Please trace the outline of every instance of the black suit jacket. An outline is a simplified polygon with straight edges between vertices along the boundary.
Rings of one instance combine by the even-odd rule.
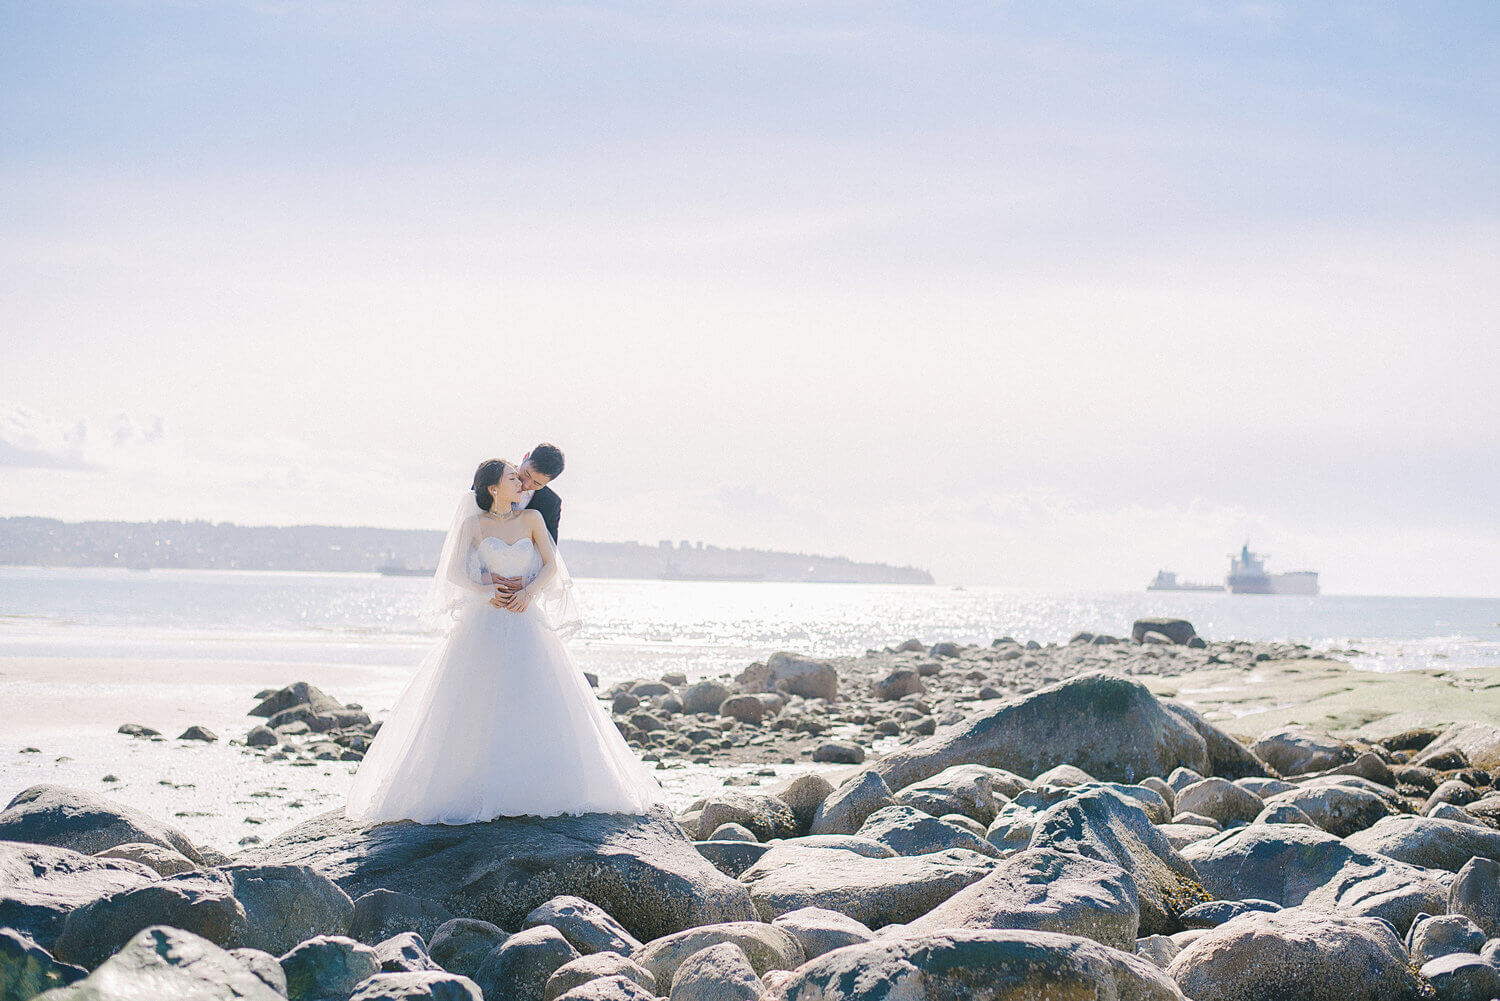
[[[547,485],[535,491],[527,506],[527,510],[536,510],[542,515],[546,527],[554,542],[558,542],[558,537],[561,503],[560,497]]]

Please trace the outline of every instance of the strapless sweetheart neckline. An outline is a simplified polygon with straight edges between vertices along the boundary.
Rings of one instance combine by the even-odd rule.
[[[510,548],[520,544],[522,542],[528,542],[532,541],[531,536],[524,536],[512,542],[505,542],[504,540],[494,536],[486,536],[480,543],[493,541]]]

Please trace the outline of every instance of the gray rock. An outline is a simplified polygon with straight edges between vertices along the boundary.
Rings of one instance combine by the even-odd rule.
[[[794,836],[798,833],[796,818],[791,809],[782,799],[770,794],[744,792],[725,789],[712,794],[702,808],[700,830],[712,831],[724,824],[731,823],[740,824],[751,832],[761,841]]]
[[[998,850],[981,837],[964,828],[948,823],[909,806],[893,805],[881,809],[870,815],[857,832],[857,836],[868,838],[888,846],[899,855],[919,855],[956,848],[964,849],[998,857]]]
[[[284,997],[287,992],[286,976],[277,957],[261,950],[245,947],[238,947],[227,951],[252,971],[261,981]]]
[[[758,976],[772,969],[794,969],[805,961],[803,950],[797,939],[781,928],[759,922],[732,922],[694,928],[648,942],[631,955],[631,959],[652,973],[659,986],[674,983],[679,968],[684,961],[701,950],[725,943],[732,944],[743,951]]]
[[[1470,953],[1451,953],[1431,960],[1421,965],[1421,974],[1431,985],[1439,1001],[1489,1001],[1500,994],[1500,968]]]
[[[1165,824],[1156,826],[1171,845],[1180,852],[1188,845],[1212,837],[1218,833],[1217,829],[1196,824]]]
[[[249,712],[249,715],[268,718],[295,706],[305,704],[315,712],[325,713],[341,710],[345,707],[308,682],[297,682],[270,695]]]
[[[1251,823],[1258,824],[1297,824],[1320,829],[1306,812],[1294,803],[1283,802],[1278,804],[1265,806]]]
[[[720,705],[734,693],[727,685],[713,680],[704,680],[684,688],[681,693],[683,711],[690,714],[707,713],[717,713]]]
[[[1451,884],[1446,901],[1448,912],[1466,916],[1472,920],[1490,937],[1500,936],[1500,863],[1492,859],[1475,857],[1461,868]]]
[[[292,1001],[320,1001],[324,999],[347,999],[362,981],[380,972],[380,964],[374,949],[345,936],[318,936],[301,943],[279,958],[287,980],[288,998]]]
[[[557,997],[556,1001],[655,1001],[657,994],[625,976],[617,975],[592,980]]]
[[[402,932],[373,945],[382,973],[397,973],[442,971],[442,967],[430,956],[422,936],[414,932]]]
[[[1209,817],[1226,827],[1253,821],[1265,805],[1260,797],[1223,778],[1211,777],[1189,785],[1176,793],[1176,809],[1180,812],[1189,812]]]
[[[1206,827],[1217,832],[1223,830],[1224,825],[1214,818],[1191,812],[1181,812],[1172,817],[1170,823],[1177,826],[1194,825]]]
[[[246,915],[246,927],[236,944],[278,955],[284,954],[303,941],[320,935],[339,936],[349,934],[355,909],[347,894],[325,876],[307,866],[289,865],[285,866],[232,866],[224,870],[233,882],[233,894],[243,907]],[[362,940],[371,945],[387,935]]]
[[[1035,776],[1033,780],[1034,787],[1056,787],[1063,788],[1095,785],[1099,781],[1085,771],[1071,764],[1063,763],[1054,766]]]
[[[469,978],[441,971],[413,971],[409,972],[381,972],[360,983],[348,1001],[483,1001],[483,996],[477,984]]]
[[[1264,800],[1278,793],[1288,791],[1298,787],[1294,784],[1280,779],[1247,777],[1234,780],[1235,784],[1253,793]]]
[[[95,857],[124,859],[136,862],[146,866],[164,877],[197,870],[198,865],[174,849],[151,843],[140,842],[119,845],[94,853]]]
[[[763,665],[753,665],[740,674],[737,679],[743,690],[750,692],[781,691],[807,698],[836,699],[838,689],[838,674],[831,662],[808,658],[785,652],[779,652],[771,655]]]
[[[1352,750],[1343,742],[1294,725],[1279,728],[1263,733],[1251,747],[1251,753],[1283,775],[1299,775],[1311,772],[1321,772],[1354,758]]]
[[[217,742],[218,736],[210,730],[200,725],[191,725],[176,739],[181,740],[189,740],[205,742]]]
[[[914,669],[901,667],[893,670],[885,676],[871,683],[871,693],[875,699],[886,701],[895,701],[910,695],[919,695],[925,693],[926,689],[918,672]]]
[[[748,724],[758,724],[768,711],[766,703],[754,695],[740,694],[725,699],[720,705],[718,711],[721,716]]]
[[[801,847],[785,844],[775,846],[739,878],[748,888],[762,920],[770,921],[782,913],[806,907],[819,907],[843,913],[875,930],[887,924],[912,921],[993,869],[996,859],[958,848],[914,857],[870,858],[845,850]]]
[[[1204,776],[1195,770],[1180,766],[1173,769],[1166,779],[1166,784],[1176,792],[1193,784],[1203,780]]]
[[[810,828],[811,834],[854,834],[869,816],[877,810],[895,803],[890,788],[879,773],[872,771],[864,771],[846,780],[826,796],[815,812]]]
[[[1153,935],[1138,939],[1135,946],[1135,954],[1151,962],[1159,968],[1164,970],[1182,949],[1169,936]]]
[[[560,896],[548,901],[528,914],[523,923],[523,929],[549,925],[557,929],[581,955],[610,951],[626,956],[640,947],[642,943],[603,909],[586,900],[576,896]]]
[[[887,858],[896,857],[897,853],[888,846],[870,839],[852,835],[810,835],[778,842],[778,846],[843,849],[869,858]]]
[[[1148,776],[1140,781],[1138,785],[1152,790],[1162,797],[1170,811],[1175,812],[1175,800],[1176,792],[1164,779],[1154,776]]]
[[[1177,618],[1155,617],[1136,619],[1132,626],[1132,640],[1137,643],[1142,642],[1145,633],[1149,631],[1161,634],[1174,644],[1185,645],[1198,634],[1188,620]]]
[[[1425,811],[1425,816],[1435,819],[1454,821],[1484,827],[1488,826],[1462,807],[1454,804],[1444,802],[1435,804]]]
[[[1353,833],[1346,838],[1346,845],[1357,851],[1382,855],[1415,865],[1457,872],[1472,858],[1479,856],[1500,860],[1500,832],[1471,823],[1416,816],[1392,816],[1380,820],[1369,828]]]
[[[721,824],[711,832],[706,840],[717,841],[731,841],[753,843],[759,843],[755,834],[741,824],[730,822]]]
[[[15,796],[0,815],[0,841],[18,841],[64,848],[89,855],[120,845],[135,843],[151,843],[172,849],[199,865],[205,862],[199,849],[180,831],[139,811],[87,791],[59,785],[42,784],[29,787]]]
[[[1196,905],[1183,913],[1180,920],[1185,929],[1203,929],[1216,927],[1242,914],[1261,911],[1274,912],[1284,909],[1278,904],[1264,900],[1247,899],[1234,901],[1224,900],[1209,901]]]
[[[1161,704],[1141,683],[1107,674],[1084,674],[974,714],[938,735],[891,754],[870,766],[898,789],[934,775],[955,764],[979,764],[1033,776],[1060,764],[1074,764],[1099,780],[1133,782],[1150,775],[1162,775],[1181,765],[1200,770],[1209,767],[1205,741],[1193,728]]]
[[[560,967],[549,977],[544,990],[544,1001],[550,1001],[592,980],[609,977],[623,976],[646,989],[650,995],[654,995],[657,988],[655,977],[646,969],[627,957],[613,951],[606,951],[583,956]]]
[[[1266,778],[1275,774],[1247,748],[1232,736],[1217,727],[1192,708],[1172,700],[1163,700],[1162,705],[1191,726],[1204,739],[1209,759],[1209,769],[1213,775],[1238,780],[1245,778]]]
[[[355,897],[380,887],[434,900],[456,913],[515,929],[534,908],[559,895],[574,895],[599,904],[641,940],[700,924],[752,918],[755,911],[744,888],[718,871],[697,852],[666,808],[656,808],[645,818],[608,814],[545,818],[505,818],[462,826],[422,825],[407,821],[368,825],[344,819],[340,810],[304,822],[266,844],[240,853],[237,862],[311,864]]]
[[[839,740],[827,740],[818,744],[813,750],[812,761],[819,762],[850,764],[861,764],[865,759],[866,755],[863,747],[851,741]]]
[[[1228,831],[1184,848],[1181,854],[1191,863],[1204,887],[1215,897],[1232,900],[1249,899],[1269,900],[1288,908],[1300,905],[1306,909],[1353,916],[1385,918],[1397,929],[1408,928],[1420,912],[1435,913],[1447,910],[1447,888],[1435,872],[1376,855],[1354,852],[1335,836],[1302,825],[1253,825]]]
[[[1423,983],[1408,964],[1406,952],[1388,924],[1380,920],[1329,914],[1304,908],[1293,908],[1272,913],[1250,913],[1203,933],[1177,956],[1166,970],[1186,995],[1197,1001],[1240,1001],[1277,998],[1292,1001],[1416,1001],[1427,996]]]
[[[11,928],[29,937],[44,949],[53,949],[69,913],[76,908],[121,890],[148,885],[157,878],[157,874],[145,865],[122,859],[101,859],[66,849],[47,846],[0,841],[0,927]]]
[[[1500,726],[1484,722],[1466,721],[1453,724],[1437,739],[1425,747],[1413,763],[1421,765],[1455,751],[1462,753],[1472,767],[1493,771],[1500,770]]]
[[[248,925],[246,910],[234,896],[232,879],[218,869],[164,878],[148,885],[121,890],[72,910],[67,916],[61,935],[57,938],[53,952],[62,959],[93,970],[143,930],[153,925],[166,925],[198,935],[223,948],[255,944],[246,940]]]
[[[816,907],[806,907],[784,913],[776,917],[771,923],[797,940],[809,960],[837,948],[872,941],[875,936],[871,929],[861,922],[835,911]]]
[[[84,978],[88,972],[80,967],[60,962],[28,937],[10,928],[0,928],[0,1001],[26,1001],[47,990],[68,985]]]
[[[446,970],[471,978],[476,975],[485,958],[506,941],[509,936],[501,929],[492,923],[476,919],[456,918],[445,923],[435,931],[428,944],[429,954]]]
[[[260,724],[251,728],[247,733],[245,740],[246,745],[250,747],[275,747],[279,742],[279,738],[276,732],[266,725]]]
[[[1182,995],[1164,973],[1145,960],[1087,939],[1048,932],[966,929],[879,940],[831,952],[801,967],[779,990],[783,1001],[884,1001],[899,998],[977,1001],[1038,1001],[1055,998],[1118,999],[1122,1001],[1183,1001]]]
[[[1471,919],[1459,914],[1437,916],[1427,915],[1420,916],[1412,925],[1406,939],[1406,948],[1415,963],[1420,966],[1432,959],[1458,952],[1478,954],[1486,942],[1486,935]]]
[[[389,890],[378,889],[362,894],[352,905],[352,912],[347,922],[347,933],[358,941],[373,945],[404,932],[414,932],[426,940],[454,916],[446,907],[435,901]]]
[[[1176,851],[1140,806],[1111,789],[1095,787],[1049,807],[1037,820],[1029,847],[1076,853],[1117,865],[1133,876],[1139,896],[1141,934],[1169,934],[1179,930],[1178,915],[1209,897],[1197,880],[1192,866]]]
[[[833,786],[825,776],[813,773],[808,773],[795,778],[782,789],[777,790],[774,794],[790,807],[796,820],[798,835],[805,834],[809,831],[818,808],[833,790]]]
[[[46,1001],[238,1001],[287,1001],[233,955],[200,937],[178,928],[155,926],[141,931],[85,979],[38,996]]]
[[[516,933],[486,958],[475,979],[486,998],[500,998],[506,1001],[543,1001],[546,982],[561,967],[581,956],[558,930],[549,925],[540,925]]]
[[[1442,782],[1429,796],[1423,806],[1422,811],[1424,813],[1442,803],[1449,803],[1460,806],[1471,803],[1480,798],[1476,789],[1464,781],[1457,779],[1450,779]]]
[[[1001,862],[994,871],[907,925],[907,933],[925,933],[957,928],[1022,929],[1082,936],[1128,952],[1134,949],[1139,920],[1139,899],[1134,879],[1119,866],[1078,855],[1043,849],[1026,851]]]
[[[757,861],[769,850],[770,846],[752,841],[728,841],[710,840],[696,842],[695,846],[699,853],[720,871],[732,878],[736,878]]]
[[[725,942],[699,950],[681,963],[672,981],[670,1001],[760,1001],[766,995],[766,989],[743,950],[735,943]]]
[[[1364,789],[1341,785],[1328,785],[1319,787],[1303,787],[1275,795],[1265,800],[1265,807],[1288,805],[1297,806],[1319,827],[1339,837],[1346,837],[1373,825],[1382,818],[1395,815],[1397,811],[1381,796]]]

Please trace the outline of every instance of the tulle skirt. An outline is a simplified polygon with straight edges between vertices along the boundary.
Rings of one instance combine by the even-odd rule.
[[[641,814],[661,799],[661,789],[648,768],[636,758],[538,607],[518,614],[479,602],[462,612],[447,638],[427,656],[368,750],[358,770],[345,808],[346,817],[367,822],[408,819],[427,824],[465,824],[506,816],[605,813]]]

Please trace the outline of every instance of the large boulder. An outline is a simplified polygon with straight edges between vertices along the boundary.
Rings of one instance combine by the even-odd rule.
[[[176,875],[196,870],[200,866],[174,849],[151,843],[138,842],[118,845],[93,854],[97,857],[126,859],[137,862],[152,869],[162,876]]]
[[[400,933],[413,932],[421,936],[425,942],[443,925],[454,917],[447,908],[434,901],[388,890],[378,889],[364,894],[353,902],[353,909],[347,921],[348,935],[365,944],[374,945]],[[335,932],[319,932],[325,934],[335,934]]]
[[[594,953],[611,952],[628,955],[643,944],[602,908],[582,898],[564,895],[549,900],[528,914],[523,923],[523,929],[547,924],[557,929],[579,953],[586,956]]]
[[[1199,935],[1171,963],[1166,972],[1193,1001],[1245,1001],[1252,998],[1285,1001],[1415,1001],[1433,997],[1409,963],[1401,941],[1386,923],[1376,919],[1327,914],[1302,907],[1273,912],[1251,912]]]
[[[1139,805],[1110,788],[1092,788],[1052,805],[1037,818],[1029,846],[1077,854],[1116,865],[1131,875],[1138,889],[1141,935],[1170,934],[1181,930],[1178,917],[1189,908],[1210,898],[1197,880],[1193,867],[1182,857]]]
[[[287,980],[289,1001],[318,1001],[347,998],[361,982],[381,972],[378,958],[374,949],[345,936],[317,936],[299,944],[279,959]]]
[[[1232,900],[1254,899],[1351,916],[1384,918],[1398,929],[1407,929],[1419,913],[1441,913],[1447,910],[1447,888],[1437,872],[1378,856],[1353,851],[1338,838],[1313,827],[1282,825],[1254,825],[1235,829],[1186,846],[1181,854],[1191,863],[1204,887],[1216,897]]]
[[[168,926],[155,926],[141,930],[85,979],[37,996],[44,1001],[233,1001],[287,1001],[229,952],[190,932]]]
[[[871,929],[861,922],[834,911],[816,907],[806,907],[781,914],[772,921],[772,925],[792,935],[800,944],[807,959],[811,959],[838,948],[873,940],[875,936]]]
[[[296,682],[268,696],[249,712],[249,715],[268,718],[300,705],[306,705],[315,713],[326,714],[346,708],[316,687],[306,682]]]
[[[653,974],[658,985],[672,984],[681,964],[700,950],[726,943],[735,945],[747,955],[758,976],[775,969],[792,970],[806,961],[803,950],[797,939],[782,928],[759,922],[732,922],[690,929],[649,942],[633,952],[630,958]]]
[[[863,771],[846,780],[825,796],[815,811],[810,827],[810,833],[814,835],[854,834],[871,814],[884,807],[895,804],[890,788],[881,775],[872,771]]]
[[[1202,772],[1210,767],[1206,743],[1194,728],[1164,707],[1142,683],[1109,674],[1089,672],[978,713],[939,734],[891,754],[870,766],[893,788],[903,788],[958,764],[978,764],[1007,770],[1025,776],[1035,776],[1060,764],[1074,764],[1095,778],[1110,781],[1135,782],[1148,776],[1166,775],[1180,765]]]
[[[755,971],[751,961],[737,944],[726,942],[699,950],[682,962],[672,980],[670,1001],[763,1001],[766,995],[766,986]]]
[[[80,967],[60,962],[29,938],[10,928],[0,927],[0,1001],[27,1001],[36,995],[53,988],[66,986],[85,977],[88,972]]]
[[[150,843],[173,849],[196,864],[206,862],[199,850],[182,832],[135,809],[87,791],[59,785],[39,784],[30,787],[17,794],[0,814],[0,840],[26,842],[65,848],[88,855],[129,843]]]
[[[1285,776],[1325,771],[1354,758],[1355,754],[1344,742],[1293,724],[1263,733],[1251,747],[1252,754]]]
[[[1439,1001],[1490,1001],[1500,995],[1500,968],[1477,955],[1461,953],[1453,953],[1429,961],[1420,966],[1420,972],[1436,993]]]
[[[1209,817],[1226,827],[1253,821],[1266,804],[1260,797],[1234,783],[1219,777],[1210,777],[1194,783],[1176,793],[1175,802],[1177,812]]]
[[[499,998],[508,1001],[544,1001],[546,985],[553,974],[567,963],[579,959],[580,955],[556,929],[546,924],[521,931],[512,936],[486,959],[474,979],[486,998]]]
[[[907,925],[906,933],[936,932],[954,928],[1022,929],[1082,936],[1125,951],[1134,951],[1139,926],[1139,899],[1134,879],[1117,865],[1074,854],[1042,849],[1025,851],[1001,862],[994,871]]]
[[[702,807],[700,830],[710,833],[723,824],[730,823],[740,824],[753,833],[758,840],[767,841],[773,838],[795,837],[799,832],[797,821],[792,809],[781,799],[773,795],[725,789],[715,792]]]
[[[1473,858],[1458,871],[1449,890],[1447,908],[1449,912],[1463,915],[1471,919],[1489,936],[1500,936],[1500,863],[1488,858]]]
[[[869,816],[856,834],[886,845],[899,855],[919,855],[954,848],[962,848],[998,857],[999,851],[982,838],[967,829],[932,816],[910,806],[894,805],[880,809]]]
[[[1233,737],[1210,722],[1194,709],[1173,700],[1162,700],[1162,705],[1194,728],[1205,741],[1211,774],[1219,777],[1231,779],[1273,777],[1275,773],[1246,747]]]
[[[808,698],[836,699],[838,689],[838,674],[831,662],[803,657],[788,652],[779,652],[771,655],[764,664],[754,664],[741,673],[736,680],[746,692],[782,691]]]
[[[236,855],[236,862],[248,864],[307,864],[325,874],[354,898],[380,887],[438,901],[456,915],[482,919],[502,927],[517,928],[532,910],[558,895],[576,895],[603,907],[642,941],[701,924],[754,918],[756,912],[744,887],[721,873],[699,855],[669,812],[659,807],[643,817],[593,813],[579,817],[507,818],[467,825],[422,825],[407,821],[369,825],[345,819],[339,810],[312,818],[265,844]]]
[[[1406,938],[1406,948],[1413,961],[1419,966],[1434,958],[1458,952],[1478,953],[1486,944],[1486,935],[1472,920],[1461,914],[1452,914],[1437,916],[1421,916],[1414,922]]]
[[[1143,643],[1146,632],[1155,632],[1169,639],[1173,644],[1186,645],[1198,635],[1190,621],[1178,618],[1158,617],[1147,617],[1135,620],[1132,626],[1131,639],[1137,643]]]
[[[814,773],[806,773],[793,779],[772,793],[790,807],[796,820],[798,835],[808,834],[819,807],[833,790],[833,786],[825,776]]]
[[[444,969],[472,978],[479,970],[487,956],[506,941],[509,936],[495,924],[478,919],[456,918],[444,923],[435,931],[429,941],[429,953]]]
[[[141,931],[153,925],[167,925],[199,936],[223,948],[245,945],[248,923],[245,907],[233,896],[234,885],[229,876],[217,869],[165,878],[145,886],[121,890],[70,911],[53,950],[60,959],[94,969]]]
[[[1339,837],[1346,837],[1371,826],[1383,818],[1396,815],[1397,811],[1382,795],[1363,788],[1345,784],[1328,784],[1319,786],[1301,787],[1268,797],[1264,802],[1264,807],[1271,808],[1290,805],[1299,808],[1319,827]]]
[[[45,949],[52,950],[68,915],[74,909],[122,890],[149,885],[158,875],[146,866],[132,861],[101,859],[63,848],[6,841],[0,841],[0,927],[8,927],[26,935]]]
[[[807,907],[820,907],[849,916],[873,929],[914,920],[971,883],[985,877],[998,860],[959,848],[925,855],[872,858],[841,849],[812,848],[786,844],[775,846],[739,877],[747,887],[762,920],[769,921],[786,912]]]
[[[720,682],[712,680],[703,680],[683,689],[680,696],[683,704],[683,711],[689,714],[708,713],[712,714],[717,713],[720,705],[735,693],[730,687]]]
[[[381,972],[359,983],[348,1001],[484,1001],[477,983],[466,977],[444,971],[411,971],[407,972]]]
[[[1183,1001],[1183,995],[1165,974],[1148,961],[1086,938],[1036,931],[962,929],[898,937],[839,949],[803,965],[780,989],[779,997],[789,1001],[892,1001],[897,998],[925,1001],[1047,1001],[1068,998],[1125,1001]]]
[[[1461,752],[1471,766],[1489,771],[1500,771],[1500,726],[1491,723],[1472,721],[1454,723],[1439,737],[1423,749],[1414,762],[1419,765],[1426,764],[1429,760],[1439,759],[1454,751]]]
[[[656,978],[646,969],[624,955],[613,951],[605,951],[582,956],[561,966],[549,977],[544,990],[544,1001],[554,1001],[559,996],[592,980],[615,976],[624,977],[647,989],[650,994],[655,995]]]
[[[341,936],[349,933],[354,907],[348,895],[325,876],[307,866],[233,866],[225,870],[232,880],[232,892],[246,913],[246,928],[235,945],[257,949],[279,956],[303,941],[320,935]],[[381,935],[366,943],[373,945],[387,935]]]
[[[956,813],[969,817],[979,823],[988,826],[994,819],[996,811],[995,784],[997,774],[1005,774],[1000,770],[977,765],[956,765],[918,782],[906,786],[895,793],[894,799],[899,804],[916,808],[936,817]]]
[[[1469,822],[1412,816],[1391,816],[1380,820],[1370,827],[1352,834],[1345,839],[1345,844],[1355,851],[1381,855],[1421,867],[1456,872],[1475,856],[1500,860],[1500,831]]]

